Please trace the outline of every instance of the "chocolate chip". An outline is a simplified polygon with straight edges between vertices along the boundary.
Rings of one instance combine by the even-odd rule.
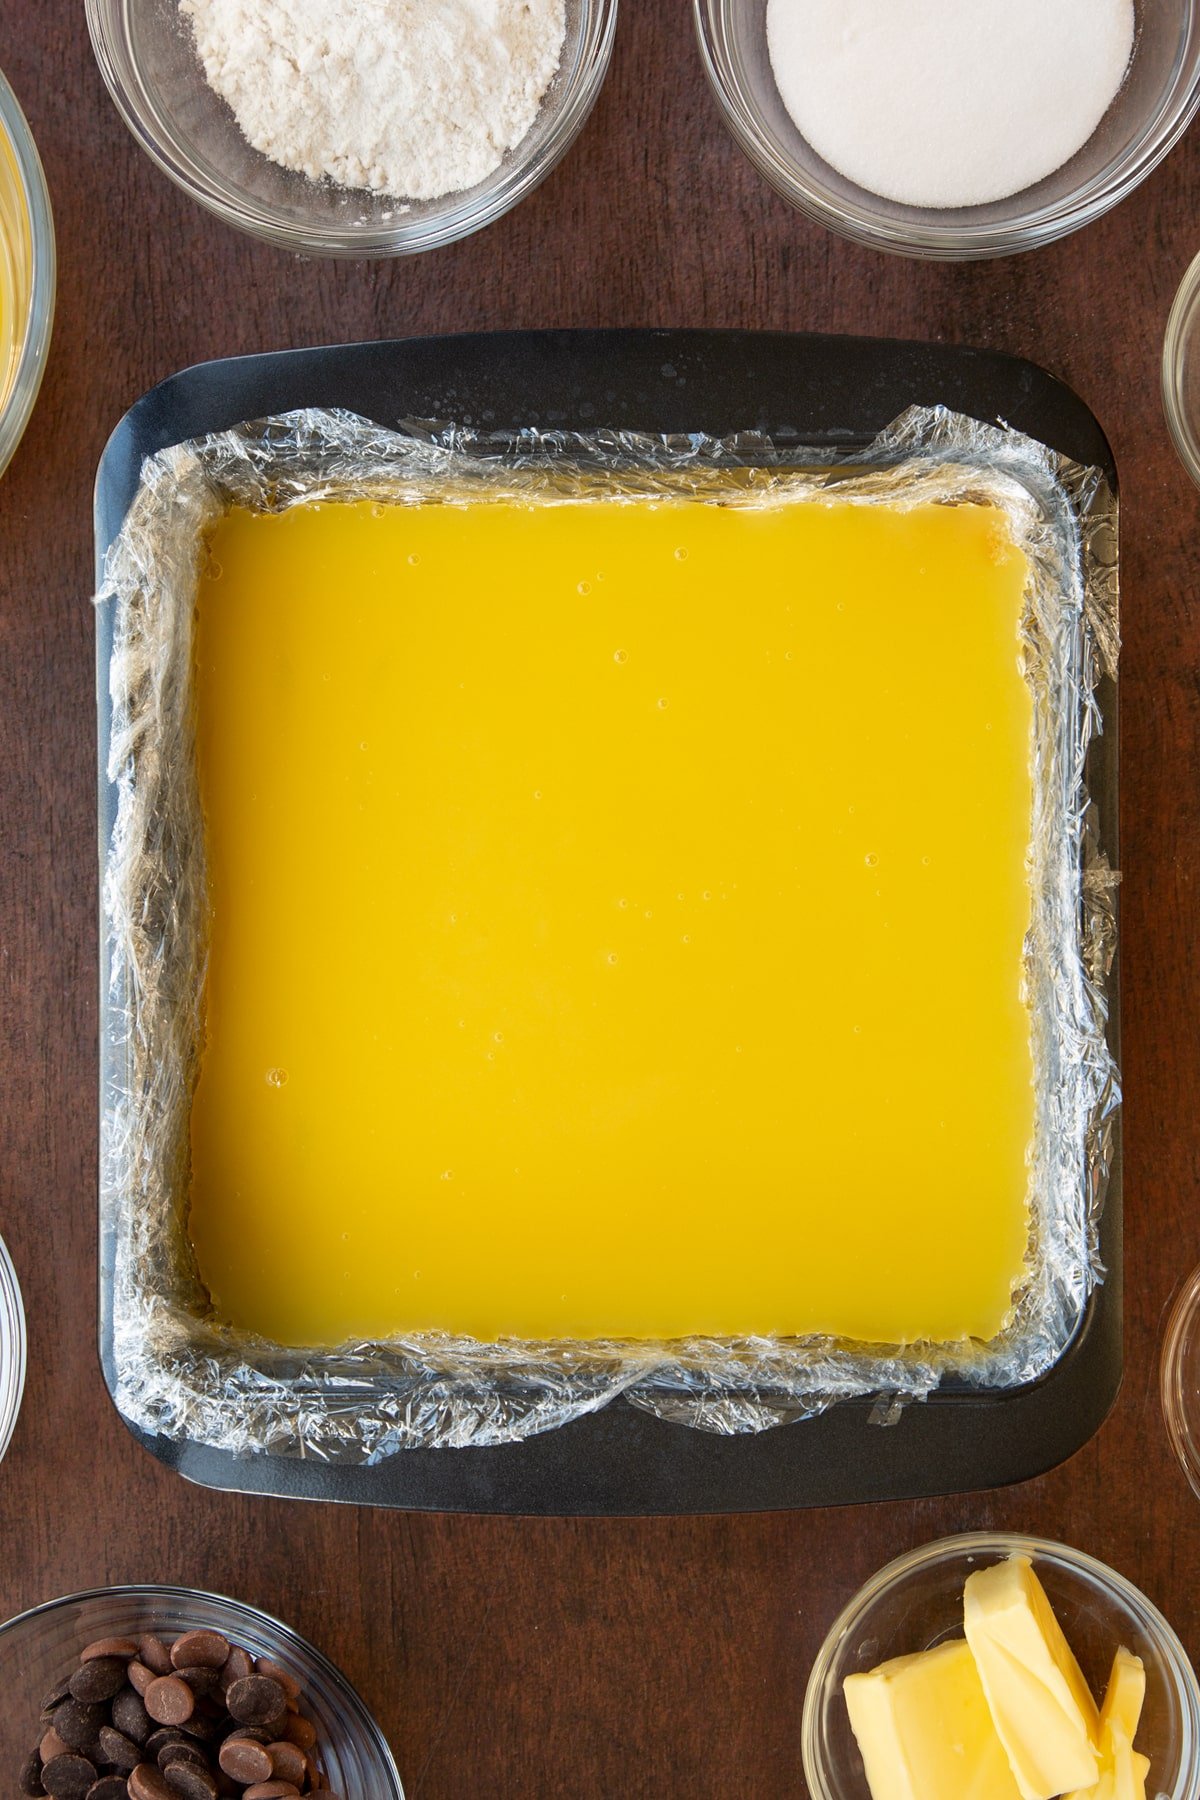
[[[124,1774],[130,1772],[142,1759],[142,1751],[137,1743],[112,1726],[105,1726],[100,1729],[98,1746],[101,1759],[105,1763],[111,1765]]]
[[[254,1662],[248,1652],[239,1646],[233,1646],[220,1674],[220,1686],[222,1693],[227,1692],[228,1688],[233,1682],[254,1672]]]
[[[171,1673],[172,1665],[169,1648],[160,1637],[153,1634],[145,1634],[138,1639],[137,1653],[140,1661],[157,1675],[165,1675]]]
[[[127,1800],[129,1790],[126,1779],[120,1776],[106,1776],[99,1779],[87,1792],[86,1800]]]
[[[217,1800],[218,1782],[208,1768],[184,1761],[172,1761],[164,1772],[169,1786],[185,1800]]]
[[[303,1750],[310,1751],[316,1743],[317,1733],[312,1723],[305,1715],[295,1714],[289,1716],[282,1735],[289,1741],[295,1743]]]
[[[99,1658],[115,1657],[127,1662],[138,1654],[138,1643],[132,1638],[109,1637],[95,1641],[84,1648],[80,1655],[80,1662],[86,1662]]]
[[[69,1697],[57,1707],[53,1715],[53,1727],[69,1750],[88,1755],[95,1749],[100,1725],[107,1721],[105,1710],[102,1705],[83,1703]]]
[[[301,1685],[291,1673],[272,1659],[265,1657],[258,1657],[256,1667],[257,1673],[275,1680],[283,1690],[286,1701],[298,1701],[302,1691]]]
[[[68,1753],[70,1747],[65,1743],[52,1725],[43,1735],[39,1747],[39,1755],[43,1763],[49,1762],[55,1757]]]
[[[126,1685],[127,1662],[115,1657],[97,1657],[83,1663],[71,1676],[69,1686],[72,1697],[83,1703],[92,1704],[110,1700]]]
[[[165,1775],[168,1771],[169,1765],[175,1762],[186,1762],[206,1769],[210,1766],[208,1757],[197,1744],[185,1738],[163,1746],[158,1752],[156,1757],[157,1765]]]
[[[163,1750],[173,1745],[187,1744],[189,1740],[180,1730],[172,1727],[163,1727],[151,1733],[143,1747],[143,1759],[157,1761]]]
[[[41,1710],[43,1714],[52,1713],[57,1706],[69,1696],[69,1675],[65,1677],[51,1689],[43,1700]]]
[[[299,1794],[299,1790],[290,1782],[272,1779],[244,1790],[242,1800],[288,1800]]]
[[[155,1678],[143,1696],[146,1709],[151,1718],[161,1724],[178,1726],[191,1718],[195,1708],[195,1699],[190,1689],[176,1674]]]
[[[222,1744],[219,1754],[219,1765],[224,1772],[245,1785],[270,1779],[274,1772],[273,1762],[267,1747],[248,1738],[229,1738]]]
[[[156,1765],[143,1763],[138,1765],[130,1775],[128,1781],[128,1790],[131,1800],[175,1800],[172,1790]]]
[[[213,1630],[197,1629],[186,1633],[177,1640],[171,1648],[170,1657],[174,1668],[182,1672],[186,1668],[202,1666],[219,1672],[231,1654],[231,1645],[223,1635]]]
[[[42,1764],[42,1757],[37,1749],[30,1753],[22,1769],[19,1779],[20,1793],[25,1796],[42,1797],[46,1792],[41,1778]]]
[[[152,1728],[152,1723],[139,1694],[133,1688],[127,1688],[115,1697],[111,1706],[112,1726],[139,1745],[144,1743]]]
[[[88,1790],[96,1780],[97,1770],[87,1757],[69,1752],[53,1759],[42,1768],[42,1781],[47,1793],[55,1800],[85,1800]]]
[[[273,1678],[256,1673],[232,1684],[225,1695],[229,1714],[240,1723],[265,1726],[287,1711],[284,1690]]]
[[[219,1670],[209,1665],[189,1665],[180,1667],[177,1671],[179,1678],[187,1684],[197,1698],[206,1698],[216,1693],[219,1685]]]
[[[268,1753],[271,1759],[271,1773],[274,1777],[290,1781],[299,1788],[303,1786],[306,1774],[306,1754],[295,1744],[282,1740],[268,1745]]]
[[[136,1692],[143,1697],[150,1686],[157,1677],[150,1667],[139,1660],[135,1659],[127,1665],[127,1679]]]

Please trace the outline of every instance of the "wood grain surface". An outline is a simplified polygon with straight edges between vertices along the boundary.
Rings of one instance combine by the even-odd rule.
[[[591,121],[561,168],[510,217],[448,251],[369,266],[302,261],[231,233],[186,199],[142,156],[111,107],[92,58],[80,0],[0,0],[0,60],[31,120],[53,192],[60,259],[57,325],[48,376],[27,436],[0,487],[0,1227],[19,1269],[29,1311],[30,1369],[23,1413],[0,1479],[0,1615],[89,1584],[149,1579],[211,1586],[277,1611],[325,1648],[360,1687],[389,1735],[410,1795],[424,1799],[800,1797],[799,1714],[810,1660],[835,1611],[881,1561],[956,1528],[1004,1526],[1061,1537],[1112,1562],[1152,1595],[1200,1657],[1200,1508],[1171,1457],[1157,1399],[1158,1344],[1171,1294],[1200,1256],[1200,970],[1195,923],[1200,816],[1200,500],[1174,459],[1159,405],[1160,344],[1174,289],[1200,242],[1200,138],[1195,133],[1127,203],[1079,236],[1023,259],[956,267],[888,259],[840,241],[793,214],[758,178],[728,138],[703,80],[686,0],[624,0],[612,72]],[[1027,1486],[952,1500],[772,1516],[604,1522],[408,1516],[229,1497],[190,1489],[136,1448],[111,1411],[95,1354],[96,934],[91,485],[105,437],[132,399],[172,370],[205,357],[327,341],[496,327],[612,325],[740,326],[878,333],[993,346],[1033,357],[1075,386],[1113,441],[1123,488],[1123,777],[1127,1304],[1127,1370],[1120,1402],[1097,1438],[1065,1467]]]

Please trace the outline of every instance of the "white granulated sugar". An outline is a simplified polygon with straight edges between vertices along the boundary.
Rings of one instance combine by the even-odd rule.
[[[1133,50],[1135,24],[1133,0],[768,0],[768,49],[780,94],[800,133],[828,163],[859,186],[901,203],[938,209],[1000,200],[1035,184],[1067,162],[1093,135],[1120,87]]]
[[[416,201],[467,189],[491,174],[528,132],[559,64],[565,37],[565,0],[180,0],[211,88],[228,102],[246,139],[273,162],[311,177]]]

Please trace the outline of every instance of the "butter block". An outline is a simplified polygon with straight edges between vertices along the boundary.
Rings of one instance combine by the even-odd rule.
[[[1135,1740],[1145,1699],[1146,1679],[1144,1664],[1141,1659],[1123,1647],[1119,1647],[1115,1654],[1099,1719],[1101,1739],[1107,1727],[1114,1726],[1124,1733],[1131,1743]]]
[[[1022,1800],[1048,1800],[1077,1790],[1090,1793],[1099,1784],[1099,1711],[1028,1557],[1015,1556],[969,1576],[964,1591],[964,1625],[993,1721]]]
[[[923,1653],[896,1658],[867,1673],[849,1676],[843,1685],[852,1727],[862,1755],[872,1800],[1019,1800],[1019,1791],[991,1717],[972,1653],[964,1640],[955,1640]]]
[[[1132,1748],[1144,1702],[1146,1683],[1144,1666],[1140,1658],[1120,1647],[1115,1654],[1104,1701],[1099,1716],[1100,1775],[1097,1784],[1089,1790],[1076,1789],[1066,1800],[1146,1800],[1146,1781],[1151,1767],[1148,1759]]]

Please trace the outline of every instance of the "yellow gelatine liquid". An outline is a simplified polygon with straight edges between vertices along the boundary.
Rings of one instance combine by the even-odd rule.
[[[32,248],[28,211],[24,199],[19,172],[11,144],[0,127],[0,408],[7,400],[16,371],[26,332]]]
[[[217,1307],[230,1320],[292,1345],[425,1331],[533,1338],[825,1332],[883,1341],[994,1336],[1024,1262],[1033,1105],[1029,1016],[1020,996],[1031,811],[1031,707],[1017,642],[1026,567],[1000,515],[987,509],[795,502],[769,506],[595,501],[558,505],[325,505],[262,518],[234,511],[216,527],[198,603],[195,697],[212,916],[206,1040],[192,1122],[194,1245]]]

